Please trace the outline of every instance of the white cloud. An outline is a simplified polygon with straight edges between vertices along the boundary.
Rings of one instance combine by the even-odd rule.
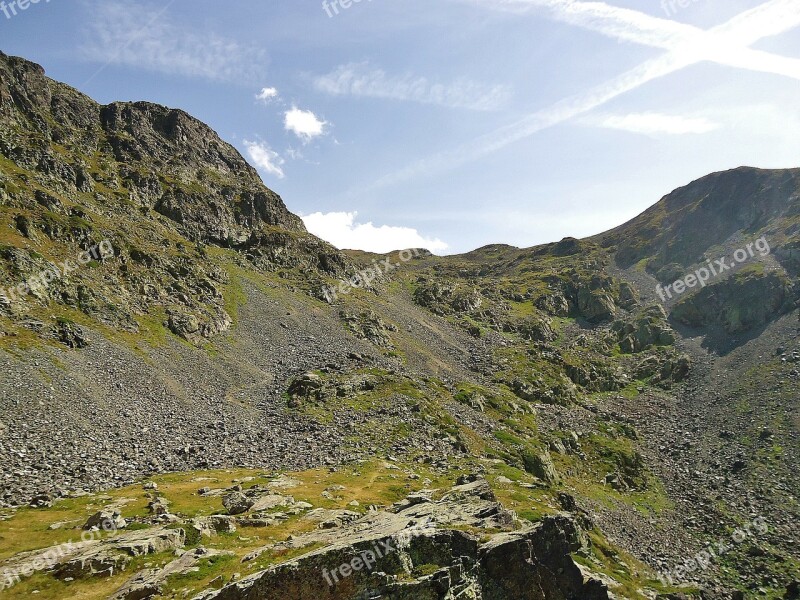
[[[293,160],[300,160],[304,158],[302,151],[289,147],[285,152],[287,156]]]
[[[368,63],[351,63],[337,67],[332,73],[314,78],[314,85],[317,90],[331,95],[379,98],[422,103],[447,107],[486,111],[499,109],[505,104],[510,96],[509,88],[503,85],[487,86],[462,78],[446,84],[430,82],[427,78],[408,74],[401,76],[388,76],[383,70],[370,67]]]
[[[586,19],[597,31],[619,36],[636,36],[637,41],[654,45],[667,44],[663,41],[657,43],[659,36],[666,35],[676,41],[663,56],[652,59],[584,93],[575,95],[453,149],[422,159],[382,178],[360,191],[366,192],[414,179],[435,172],[454,168],[477,160],[541,131],[587,113],[626,93],[653,81],[704,61],[709,61],[754,70],[800,78],[799,61],[752,50],[748,47],[761,39],[781,34],[800,25],[800,13],[797,9],[797,0],[771,0],[751,10],[746,11],[723,25],[704,31],[688,25],[679,25],[682,35],[675,39],[675,22],[643,15],[633,20],[628,13],[639,14],[628,10],[615,8],[600,2],[576,2],[572,0],[478,0],[479,4],[497,6],[530,5],[555,9],[555,15],[570,14],[571,10],[580,12],[598,6],[602,7],[607,17],[623,10],[626,18],[608,21],[613,25],[600,27],[603,19]],[[644,36],[633,23],[647,22],[649,27],[666,23],[663,30]]]
[[[249,157],[256,167],[271,175],[273,175],[281,179],[285,176],[282,166],[285,161],[264,142],[252,142],[244,139],[244,143]]]
[[[306,142],[314,138],[324,134],[326,122],[318,117],[312,111],[305,111],[294,107],[290,110],[285,112],[284,125],[286,130],[292,132]]]
[[[649,113],[637,113],[625,115],[610,115],[588,119],[587,123],[610,129],[616,129],[646,135],[652,135],[665,134],[669,135],[700,134],[711,132],[720,128],[719,124],[702,117],[688,117],[647,112]]]
[[[396,250],[415,248],[423,248],[435,253],[442,252],[448,248],[448,244],[436,238],[426,238],[413,228],[393,226],[375,226],[370,222],[358,224],[355,220],[358,212],[336,212],[324,213],[319,212],[301,217],[309,231],[340,249],[357,249],[379,253],[386,253]]]
[[[278,90],[273,87],[265,87],[255,96],[257,100],[261,101],[266,104],[278,97]]]
[[[148,5],[128,0],[96,0],[88,4],[91,11],[90,25],[91,39],[81,49],[85,59],[106,65],[121,65],[169,74],[223,81],[247,82],[255,79],[263,69],[267,57],[263,50],[212,33],[191,31],[180,24],[171,22],[165,13],[167,7]]]

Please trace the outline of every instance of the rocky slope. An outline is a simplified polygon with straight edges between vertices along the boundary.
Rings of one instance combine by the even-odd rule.
[[[47,527],[116,509],[130,495],[128,519],[157,538],[164,526],[184,531],[179,558],[157,548],[152,561],[119,561],[120,548],[91,547],[90,552],[112,553],[111,564],[93,554],[74,563],[91,571],[70,581],[51,563],[0,592],[9,597],[137,597],[267,598],[276,593],[301,598],[681,598],[773,598],[795,598],[800,575],[798,477],[798,260],[800,171],[740,169],[713,175],[674,192],[635,220],[603,235],[524,249],[498,245],[447,258],[412,250],[383,256],[337,250],[309,234],[241,156],[206,126],[183,112],[145,103],[99,105],[23,60],[0,55],[0,288],[0,573],[31,558],[26,553],[64,542],[74,526]],[[402,552],[336,587],[311,577],[309,569],[335,569],[368,542],[392,542],[410,525],[413,534]],[[319,522],[305,521],[294,503],[256,511],[277,475],[285,471],[312,488],[303,502],[335,512]],[[732,265],[679,293],[674,284],[723,257]],[[466,472],[484,504],[465,511],[476,495],[450,487]],[[228,479],[228,487],[198,495],[198,481]],[[161,478],[163,494],[135,486],[145,477]],[[209,540],[191,534],[197,518],[216,534]],[[709,561],[692,559],[711,543],[717,550]],[[749,532],[722,553],[719,543]]]

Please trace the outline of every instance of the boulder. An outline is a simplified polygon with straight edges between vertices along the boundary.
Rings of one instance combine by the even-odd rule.
[[[560,479],[548,450],[541,453],[531,452],[526,452],[523,456],[524,467],[527,472],[541,480],[549,484],[557,483]]]
[[[109,600],[147,600],[161,594],[164,584],[169,577],[188,574],[196,570],[200,560],[222,554],[218,551],[201,547],[183,554],[160,569],[147,569],[138,573],[121,587]]]
[[[127,523],[118,511],[104,509],[91,516],[83,526],[83,530],[99,530],[107,532],[112,532],[127,527]]]
[[[185,543],[185,532],[181,529],[167,529],[159,527],[150,529],[128,532],[111,539],[89,542],[76,549],[75,553],[65,556],[55,567],[53,571],[56,577],[63,580],[69,578],[76,579],[94,576],[109,577],[124,569],[133,557],[150,555],[182,548]]]
[[[222,500],[223,505],[230,515],[236,515],[245,513],[251,509],[255,502],[253,498],[249,497],[242,492],[234,491],[225,495]]]

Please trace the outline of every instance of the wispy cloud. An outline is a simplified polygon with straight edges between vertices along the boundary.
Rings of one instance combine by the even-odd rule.
[[[669,19],[656,17],[633,10],[609,5],[603,2],[581,2],[574,0],[468,0],[472,3],[485,7],[518,12],[541,12],[557,20],[600,33],[615,39],[668,50],[681,46],[696,55],[699,61],[706,60],[740,68],[772,73],[800,80],[800,60],[775,55],[747,47],[766,36],[757,33],[762,30],[771,30],[784,24],[787,30],[800,24],[797,0],[772,0],[743,13],[711,33],[696,27]],[[746,21],[752,29],[750,36],[741,26]],[[730,27],[737,31],[736,37],[727,35]]]
[[[391,226],[386,225],[376,226],[371,222],[363,223],[356,222],[357,212],[336,212],[324,213],[319,212],[304,216],[301,216],[309,232],[327,241],[340,249],[357,249],[379,253],[386,253],[396,250],[412,248],[423,248],[435,253],[446,251],[448,244],[437,238],[426,238],[415,229],[407,227]]]
[[[793,77],[800,74],[794,67],[795,61],[751,50],[747,47],[762,39],[788,31],[800,25],[800,13],[797,0],[772,0],[742,14],[725,24],[707,31],[677,24],[680,28],[689,27],[691,34],[677,37],[675,22],[643,15],[634,19],[629,13],[640,14],[624,9],[616,9],[600,2],[577,2],[573,0],[478,0],[479,4],[510,7],[528,4],[553,10],[555,15],[582,14],[589,7],[602,8],[607,18],[595,20],[582,18],[575,21],[590,23],[599,31],[620,36],[637,36],[637,40],[659,40],[654,22],[666,23],[660,35],[671,39],[670,51],[584,93],[575,95],[458,147],[420,160],[382,178],[360,191],[370,191],[414,179],[431,173],[454,168],[477,160],[541,131],[587,113],[624,94],[655,80],[703,61],[709,61]],[[648,23],[646,28],[626,27],[632,23]],[[619,14],[615,11],[623,11],[626,19],[613,21]],[[600,23],[613,23],[613,27],[600,27]],[[642,30],[651,31],[646,38]]]
[[[596,117],[586,120],[588,124],[640,134],[653,136],[661,134],[671,135],[700,134],[708,133],[721,128],[719,124],[702,117],[689,117],[648,112],[623,115],[609,115]]]
[[[248,156],[255,166],[268,174],[273,175],[282,180],[285,175],[282,167],[285,162],[278,154],[271,149],[269,145],[263,142],[256,142],[244,140],[244,144],[246,148]]]
[[[165,14],[153,21],[148,15],[157,12],[160,7],[156,5],[149,6],[127,0],[94,0],[87,3],[90,20],[90,40],[81,48],[85,59],[100,63],[126,66],[169,74],[231,82],[252,83],[262,74],[267,60],[266,53],[259,48],[213,34],[192,31],[172,21]]]
[[[691,64],[688,59],[667,55],[650,61],[584,93],[572,96],[546,109],[538,111],[508,125],[470,141],[454,149],[436,154],[415,162],[402,169],[381,178],[364,191],[370,191],[414,179],[418,177],[460,166],[480,159],[541,131],[565,122],[590,111],[648,82],[664,76]]]
[[[274,100],[278,97],[278,90],[273,87],[265,87],[256,95],[256,99],[266,104]]]
[[[507,85],[486,85],[463,78],[447,83],[434,83],[424,77],[411,74],[391,76],[381,69],[372,67],[367,62],[343,64],[330,73],[314,78],[314,87],[319,91],[332,95],[377,98],[421,103],[456,108],[484,111],[497,110],[506,104],[511,94]]]
[[[328,123],[320,118],[311,111],[302,110],[296,107],[294,107],[284,113],[284,126],[287,131],[291,131],[305,142],[307,142],[316,137],[322,136]]]

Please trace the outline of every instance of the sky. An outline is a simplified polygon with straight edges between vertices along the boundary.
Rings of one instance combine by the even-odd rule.
[[[744,165],[765,168],[800,168],[800,0],[350,0],[38,0],[0,0],[0,50],[40,63],[49,74],[102,102],[146,100],[182,109],[210,125],[258,169],[266,185],[281,195],[290,210],[302,216],[309,230],[339,247],[381,252],[422,246],[438,254],[455,254],[498,242],[522,247],[600,233],[634,217],[674,189],[707,174]]]

